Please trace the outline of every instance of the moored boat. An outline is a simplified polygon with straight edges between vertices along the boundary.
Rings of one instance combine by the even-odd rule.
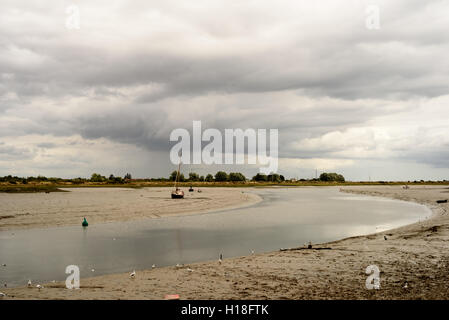
[[[179,199],[184,197],[184,192],[178,188],[176,190],[172,191],[171,195],[172,199]]]
[[[180,161],[178,168],[177,174],[175,180],[175,185],[174,183],[175,190],[172,191],[171,196],[172,199],[179,199],[184,198],[184,192],[177,187],[178,177],[179,179],[180,173],[180,169],[181,163]]]

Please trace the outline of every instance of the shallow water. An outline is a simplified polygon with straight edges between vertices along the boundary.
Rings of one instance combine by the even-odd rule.
[[[152,264],[163,266],[217,259],[221,252],[224,258],[251,254],[251,250],[265,252],[289,247],[300,246],[309,241],[317,243],[386,230],[425,219],[432,213],[426,206],[402,201],[340,193],[337,188],[308,188],[278,188],[260,189],[252,191],[262,196],[263,201],[253,206],[241,209],[225,210],[213,213],[126,222],[91,225],[85,229],[80,226],[8,231],[0,232],[0,284],[6,283],[9,287],[23,285],[30,279],[35,283],[66,279],[65,267],[72,264],[80,266],[81,278],[150,268]]]

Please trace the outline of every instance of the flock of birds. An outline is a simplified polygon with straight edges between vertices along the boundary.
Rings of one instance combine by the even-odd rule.
[[[136,272],[134,269],[133,272],[130,273],[129,276],[131,279],[135,279],[136,277]],[[223,259],[223,255],[220,253],[218,261],[218,262],[221,266]],[[27,285],[28,288],[32,288],[33,286],[31,280],[28,280]],[[36,287],[39,291],[45,287],[37,283]],[[1,292],[0,293],[0,299],[4,298],[7,295]],[[194,271],[194,270],[189,267],[186,270],[190,273]],[[181,268],[184,266],[178,263],[176,266],[176,268]],[[251,250],[251,255],[254,255],[256,251],[252,250]],[[155,270],[156,266],[154,263],[151,268]],[[95,269],[93,268],[92,267],[91,272],[95,272]],[[3,266],[6,266],[6,264],[3,264]],[[52,281],[55,282],[55,280]],[[5,286],[6,288],[6,283]]]
[[[134,269],[129,275],[130,279],[135,279],[136,277],[136,272]],[[218,263],[221,265],[223,261],[223,256],[220,252]],[[28,289],[33,287],[31,280],[28,280],[27,285]],[[36,287],[39,291],[45,287],[37,283]],[[0,292],[0,299],[3,299],[7,295],[4,293]],[[403,289],[408,289],[408,282],[405,282]],[[190,273],[194,271],[194,270],[189,267],[186,270]],[[176,266],[178,269],[183,267],[184,266],[178,263]],[[251,255],[254,255],[256,251],[252,250],[251,251]],[[154,263],[151,268],[155,270],[156,266]],[[91,269],[92,272],[96,271],[94,270],[96,269]],[[3,264],[4,267],[7,264]],[[6,283],[5,286],[6,288]]]

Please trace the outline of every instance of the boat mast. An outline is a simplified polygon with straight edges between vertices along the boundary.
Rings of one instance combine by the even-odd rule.
[[[175,190],[177,190],[177,181],[180,173],[180,169],[181,161],[178,166],[178,169],[177,174],[175,180]]]

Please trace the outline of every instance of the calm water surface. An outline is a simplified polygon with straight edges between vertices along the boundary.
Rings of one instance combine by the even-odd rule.
[[[80,226],[8,231],[0,232],[0,283],[10,286],[25,285],[30,278],[34,283],[66,279],[65,266],[72,264],[79,265],[82,277],[132,271],[150,268],[152,264],[163,266],[217,259],[221,252],[224,258],[251,254],[251,250],[263,252],[302,245],[309,241],[317,243],[381,231],[419,221],[431,215],[428,207],[408,202],[340,193],[337,188],[310,188],[276,188],[252,190],[263,198],[262,202],[250,207],[205,214],[142,220],[129,222],[92,225],[85,229]]]

